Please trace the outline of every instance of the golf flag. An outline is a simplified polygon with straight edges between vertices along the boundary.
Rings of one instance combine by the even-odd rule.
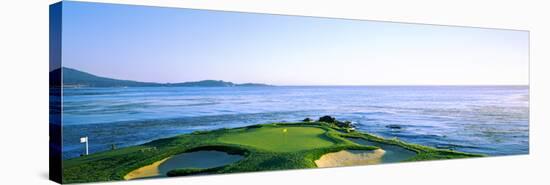
[[[85,150],[85,155],[88,155],[89,154],[88,145],[88,138],[87,136],[85,137],[81,137],[80,139],[80,143],[85,143],[86,151]]]
[[[81,137],[80,139],[80,143],[84,143],[87,142],[88,138],[86,137]]]

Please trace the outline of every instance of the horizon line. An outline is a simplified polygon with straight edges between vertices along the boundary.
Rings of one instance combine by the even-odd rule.
[[[78,69],[71,67],[61,66],[63,67],[56,68],[50,72],[54,71],[58,69],[65,68],[75,70],[92,75],[99,77],[108,78],[118,80],[125,80],[139,82],[147,83],[170,84],[192,82],[208,81],[209,80],[217,81],[230,82],[236,84],[263,84],[271,86],[292,87],[311,87],[316,86],[314,87],[331,86],[340,86],[344,87],[345,86],[349,87],[356,86],[530,86],[530,82],[526,84],[340,84],[342,85],[334,84],[312,84],[308,85],[302,84],[274,84],[259,82],[244,82],[240,83],[231,81],[211,79],[206,79],[193,81],[171,82],[162,82],[142,81],[138,80],[120,79],[115,78],[111,77],[107,77],[98,75]]]

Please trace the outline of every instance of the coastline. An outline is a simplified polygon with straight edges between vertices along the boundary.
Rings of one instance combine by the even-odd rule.
[[[148,143],[96,153],[86,156],[64,160],[63,177],[63,183],[76,183],[119,180],[128,180],[160,176],[181,176],[230,173],[253,171],[267,171],[289,169],[300,169],[352,165],[364,165],[384,163],[383,158],[385,154],[391,154],[382,148],[375,146],[356,143],[348,138],[364,139],[372,142],[390,145],[411,151],[415,156],[408,156],[399,161],[416,161],[480,157],[485,155],[467,153],[435,148],[401,141],[396,139],[387,139],[358,131],[351,130],[342,122],[333,119],[333,122],[316,121],[308,122],[258,124],[245,127],[200,131],[152,141]],[[240,160],[213,167],[183,167],[173,166],[169,169],[162,169],[166,174],[159,174],[159,166],[172,157],[178,155],[210,150],[221,151],[229,156],[240,155]],[[345,151],[360,152],[352,155]],[[226,157],[219,159],[226,162]]]

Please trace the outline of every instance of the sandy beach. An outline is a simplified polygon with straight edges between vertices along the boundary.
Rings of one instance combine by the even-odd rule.
[[[364,165],[377,164],[381,163],[381,158],[385,155],[385,151],[381,149],[377,149],[372,151],[350,150],[343,150],[338,152],[330,153],[324,155],[319,159],[314,162],[319,168],[328,167],[349,166],[360,165]]]

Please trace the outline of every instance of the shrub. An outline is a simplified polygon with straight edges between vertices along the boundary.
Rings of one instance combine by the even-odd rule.
[[[336,122],[336,118],[326,115],[327,116],[323,116],[319,118],[319,121],[322,122],[330,123],[334,123]]]
[[[349,128],[353,127],[352,123],[350,121],[346,121],[340,122],[342,121],[336,121],[336,125],[339,127],[345,128]]]

